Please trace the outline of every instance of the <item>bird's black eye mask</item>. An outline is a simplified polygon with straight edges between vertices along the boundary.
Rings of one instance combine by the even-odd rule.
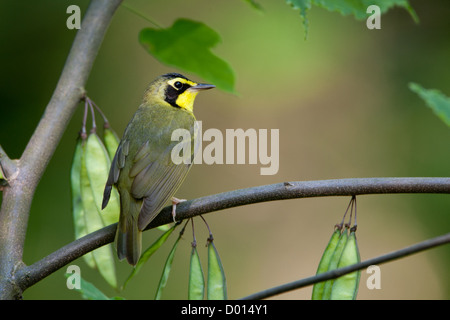
[[[182,106],[178,106],[176,103],[178,96],[185,92],[185,91],[192,86],[188,84],[178,81],[177,81],[172,85],[168,84],[166,89],[165,92],[165,101],[172,105],[173,106],[179,108]]]

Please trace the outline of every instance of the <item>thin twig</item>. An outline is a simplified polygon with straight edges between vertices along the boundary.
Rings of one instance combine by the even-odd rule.
[[[195,234],[194,223],[194,219],[191,218],[190,221],[191,219],[192,230],[193,240],[191,244],[191,245],[193,248],[197,247],[197,243]]]
[[[352,196],[352,197],[345,212],[341,222],[340,224],[335,227],[338,227],[340,231],[341,229],[342,231],[342,227],[343,228],[346,216],[349,210],[351,211],[351,209],[349,209],[353,207],[353,197],[355,196]]]
[[[109,129],[109,122],[106,116],[98,106],[95,102],[88,97],[86,97],[86,98],[90,104],[94,106],[95,108],[100,114],[103,119],[105,129],[107,126]]]
[[[97,125],[96,127],[95,113],[93,105],[92,106],[91,100],[87,99],[87,102],[89,106],[91,111],[92,123],[92,127],[90,131],[92,133],[96,133],[96,131]]]
[[[201,215],[200,216],[200,217],[203,221],[205,224],[208,230],[209,234],[209,238],[213,239],[213,236],[210,228],[204,217]]]

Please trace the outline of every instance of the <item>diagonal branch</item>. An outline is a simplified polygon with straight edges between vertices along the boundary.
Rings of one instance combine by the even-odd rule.
[[[311,181],[288,182],[242,189],[203,197],[180,203],[177,207],[177,220],[183,220],[207,213],[244,205],[262,202],[288,199],[333,196],[347,196],[369,194],[420,193],[450,193],[450,178],[363,178],[359,179],[346,179]],[[113,224],[90,234],[69,244],[32,265],[24,267],[16,274],[19,284],[23,290],[31,286],[72,261],[97,248],[113,241],[117,224]],[[160,213],[149,225],[146,230],[172,222],[172,206],[163,209]]]
[[[31,203],[37,186],[62,136],[71,117],[84,93],[84,87],[105,34],[114,13],[122,0],[92,0],[85,14],[81,27],[76,36],[57,85],[49,103],[40,121],[17,164],[19,175],[4,189],[0,217],[0,298],[11,299],[20,297],[21,293],[15,282],[15,272],[22,267],[23,248]]]

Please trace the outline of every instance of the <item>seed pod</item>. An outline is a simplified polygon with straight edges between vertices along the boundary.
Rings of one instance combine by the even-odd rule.
[[[113,159],[119,144],[119,139],[117,135],[114,130],[111,129],[108,124],[108,126],[104,127],[103,136],[105,144],[105,146],[109,156],[110,161],[111,160]]]
[[[152,245],[143,252],[138,262],[125,282],[122,289],[124,289],[129,281],[138,273],[141,268],[148,260],[165,242],[173,231],[174,231],[177,226],[177,224],[175,224],[155,241]]]
[[[335,270],[337,267],[342,253],[344,249],[348,239],[348,231],[346,227],[345,229],[341,234],[339,238],[339,240],[332,256],[330,260],[330,263],[328,267],[328,271]],[[331,279],[326,281],[324,286],[322,300],[329,300],[331,295],[331,290],[335,279]]]
[[[167,283],[170,273],[173,260],[179,240],[181,239],[181,233],[180,235],[175,242],[172,249],[167,258],[159,284],[157,290],[155,298],[155,300],[160,300],[162,296],[162,293]]]
[[[196,248],[193,244],[192,249],[190,263],[189,283],[188,292],[188,300],[203,300],[204,296],[205,284],[203,273],[199,256]]]
[[[86,149],[82,153],[81,161],[80,180],[81,197],[84,211],[86,229],[87,233],[91,233],[105,226],[101,216],[99,207],[96,204],[94,187],[91,185],[92,177],[89,179],[88,168],[89,167],[91,171],[98,166],[98,160],[93,156],[97,153],[91,151],[97,151],[95,147],[95,134],[90,134],[86,144],[82,147]],[[100,273],[107,282],[112,286],[116,288],[117,286],[117,281],[115,273],[114,259],[110,245],[99,247],[92,252],[97,267]]]
[[[221,261],[212,239],[208,241],[208,267],[207,300],[227,300],[227,295],[226,280],[225,275]]]
[[[101,140],[96,133],[90,133],[87,140],[86,147],[86,163],[87,175],[91,186],[95,204],[101,213],[101,218],[105,226],[115,223],[119,220],[120,208],[119,196],[116,189],[112,189],[110,200],[106,208],[102,210],[101,208],[103,197],[103,193],[109,173],[110,163],[109,156]]]
[[[75,239],[78,239],[88,234],[86,227],[85,218],[81,194],[81,180],[80,182],[81,169],[82,153],[84,152],[84,148],[82,145],[83,141],[80,136],[77,141],[73,158],[72,163],[70,176],[71,180],[72,211],[73,215],[74,223],[75,235]],[[91,252],[84,255],[83,258],[89,267],[94,268],[96,267],[94,259]]]
[[[336,279],[335,280],[332,287],[330,299],[333,300],[352,300],[356,299],[361,274],[360,270],[344,275]],[[357,243],[355,231],[351,231],[348,240],[340,258],[338,265],[338,268],[349,266],[360,262],[360,256]]]
[[[341,233],[341,229],[336,228],[333,233],[325,250],[323,254],[316,272],[317,275],[328,271],[331,259],[338,243]],[[314,284],[313,289],[312,296],[312,300],[322,300],[325,283],[324,281]]]

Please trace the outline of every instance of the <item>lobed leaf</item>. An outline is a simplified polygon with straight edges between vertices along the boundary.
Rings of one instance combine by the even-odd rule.
[[[162,63],[194,73],[198,75],[208,82],[227,92],[235,93],[234,85],[235,81],[234,73],[229,64],[211,52],[211,48],[221,41],[219,34],[215,31],[203,23],[185,19],[177,19],[171,27],[164,29],[144,28],[139,34],[139,40],[146,50]]]

